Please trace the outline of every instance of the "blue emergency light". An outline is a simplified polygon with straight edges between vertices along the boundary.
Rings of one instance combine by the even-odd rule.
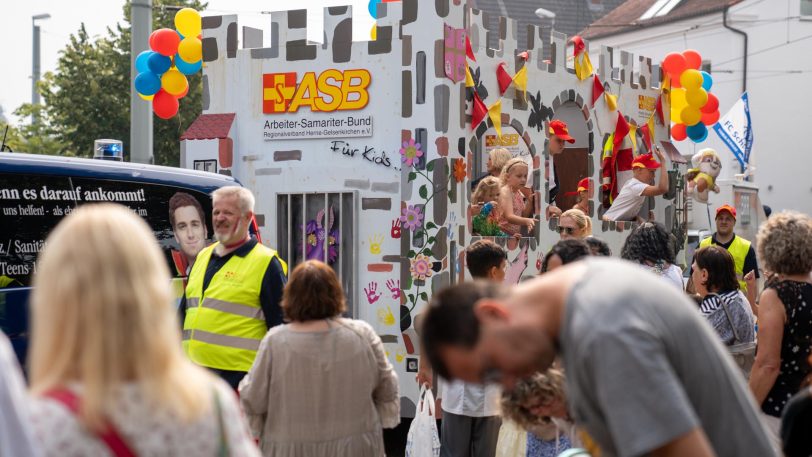
[[[123,145],[122,141],[110,139],[98,139],[94,141],[94,159],[119,161],[123,161]]]

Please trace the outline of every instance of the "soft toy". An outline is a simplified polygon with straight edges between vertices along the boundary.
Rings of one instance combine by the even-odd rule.
[[[719,157],[715,150],[708,148],[698,151],[692,158],[692,163],[694,168],[688,170],[686,177],[688,181],[687,189],[689,194],[692,194],[695,200],[706,204],[708,200],[708,191],[712,190],[716,193],[720,192],[719,186],[714,183],[721,171],[722,165]]]

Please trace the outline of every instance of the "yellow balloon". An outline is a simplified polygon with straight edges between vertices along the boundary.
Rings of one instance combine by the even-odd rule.
[[[188,36],[180,42],[178,49],[178,54],[183,61],[193,63],[198,62],[202,57],[202,42],[195,36]]]
[[[191,8],[184,8],[176,13],[174,20],[175,25],[178,32],[185,37],[196,37],[202,32],[202,20],[200,14],[195,10]]]
[[[680,76],[680,82],[681,86],[687,90],[697,89],[701,88],[703,82],[703,78],[701,72],[697,70],[693,69],[688,69],[683,72]]]
[[[188,82],[185,76],[173,67],[162,75],[161,80],[162,88],[168,93],[176,96],[181,94],[188,88]]]
[[[696,124],[701,121],[702,114],[699,109],[689,106],[688,106],[682,110],[681,115],[682,122],[687,126],[691,126]]]
[[[680,88],[672,89],[670,98],[671,102],[671,121],[675,123],[682,123],[681,116],[682,111],[687,105],[686,97],[686,93],[685,89]]]
[[[378,40],[377,39],[377,27],[378,26],[374,25],[373,26],[370,33],[370,37],[372,41]]]
[[[703,107],[707,103],[708,99],[708,93],[704,89],[700,88],[697,90],[691,90],[686,93],[686,100],[689,106],[693,107],[698,109]]]
[[[137,92],[140,98],[146,101],[152,101],[152,100],[154,97],[154,95],[144,95],[139,92]]]

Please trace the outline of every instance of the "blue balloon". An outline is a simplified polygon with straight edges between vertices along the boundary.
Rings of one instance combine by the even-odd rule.
[[[711,75],[707,72],[705,71],[701,71],[701,74],[703,78],[702,88],[706,90],[709,93],[713,84],[713,79]]]
[[[135,89],[143,95],[153,95],[159,91],[161,87],[161,79],[154,73],[148,71],[143,73],[138,74],[134,81]]]
[[[149,70],[156,75],[161,75],[167,71],[171,66],[172,62],[170,58],[162,55],[158,53],[154,53],[147,60]]]
[[[700,143],[706,139],[708,135],[708,130],[706,126],[701,122],[694,125],[686,127],[687,136],[696,143]]]
[[[176,67],[182,74],[186,75],[190,75],[196,73],[201,69],[202,65],[202,59],[194,63],[188,63],[181,59],[177,53],[174,58],[174,62]]]
[[[370,0],[369,4],[368,5],[368,9],[370,14],[373,18],[377,18],[377,7],[381,0]]]
[[[135,61],[135,66],[138,73],[144,73],[150,71],[148,64],[148,60],[151,55],[156,53],[153,52],[155,51],[147,50],[138,54]]]

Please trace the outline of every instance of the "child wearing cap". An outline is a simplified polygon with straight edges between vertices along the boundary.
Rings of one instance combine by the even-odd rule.
[[[574,192],[568,192],[564,195],[577,195],[577,199],[575,204],[572,208],[581,210],[584,214],[589,215],[589,194],[592,188],[592,185],[589,178],[583,178],[578,182],[577,186],[577,190]]]
[[[634,177],[628,180],[623,186],[611,206],[603,215],[603,220],[612,221],[624,221],[643,220],[639,216],[640,211],[647,197],[663,195],[669,190],[669,180],[666,168],[660,165],[665,158],[661,150],[656,147],[655,152],[660,162],[654,160],[653,154],[646,154],[639,156],[633,160],[632,165]],[[655,171],[660,168],[660,176],[659,183],[655,186]]]

